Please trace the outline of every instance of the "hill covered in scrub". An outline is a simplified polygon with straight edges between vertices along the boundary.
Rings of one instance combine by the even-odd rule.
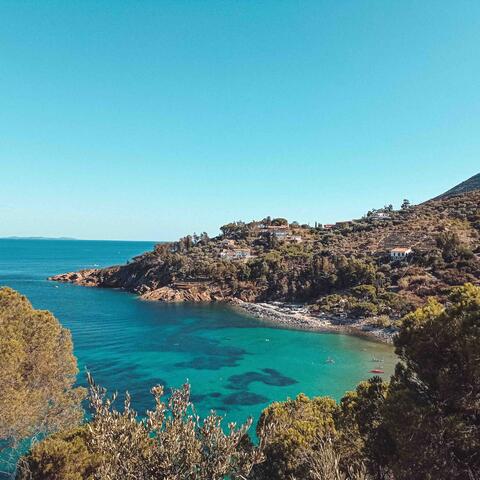
[[[438,199],[450,197],[477,190],[480,190],[480,173],[459,184],[438,197]]]
[[[480,284],[480,190],[457,196],[434,200],[412,207],[407,200],[397,212],[390,206],[367,212],[363,218],[331,225],[303,225],[280,218],[267,218],[249,223],[235,222],[222,226],[220,235],[211,239],[206,233],[184,237],[175,242],[158,244],[153,251],[140,255],[125,265],[58,275],[51,280],[72,282],[80,285],[119,288],[141,295],[144,299],[173,302],[182,301],[227,301],[236,299],[248,302],[267,302],[276,301],[306,304],[311,314],[328,314],[353,318],[373,318],[376,323],[386,324],[423,304],[430,295],[443,301],[453,287],[468,282]],[[392,257],[394,248],[401,252],[398,257]]]

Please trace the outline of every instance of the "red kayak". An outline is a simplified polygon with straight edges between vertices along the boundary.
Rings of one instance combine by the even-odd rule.
[[[386,373],[382,370],[378,369],[374,369],[369,372],[371,373],[379,374],[383,374]]]

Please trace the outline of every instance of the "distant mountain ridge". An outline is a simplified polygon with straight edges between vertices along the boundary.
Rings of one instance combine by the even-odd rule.
[[[480,190],[480,173],[475,175],[467,180],[457,185],[451,189],[435,198],[435,199],[439,199],[446,198],[459,195],[476,190]]]

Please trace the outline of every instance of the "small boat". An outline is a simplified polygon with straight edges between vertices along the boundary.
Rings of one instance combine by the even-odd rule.
[[[383,359],[378,358],[374,356],[375,357],[372,357],[371,361],[374,362],[379,363],[383,362]]]
[[[370,370],[370,373],[380,374],[384,374],[385,372],[383,370],[379,369],[374,369]]]
[[[325,363],[330,364],[334,364],[335,362],[335,360],[329,356],[325,362]]]

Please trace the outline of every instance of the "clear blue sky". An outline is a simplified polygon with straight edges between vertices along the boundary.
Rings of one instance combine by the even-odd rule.
[[[229,220],[261,218],[268,214],[305,222],[329,222],[361,216],[368,209],[392,202],[397,207],[405,196],[416,203],[427,199],[480,171],[480,1],[336,0],[187,1],[65,0],[0,0],[0,235],[74,236],[80,238],[162,240],[205,230],[214,235]]]

